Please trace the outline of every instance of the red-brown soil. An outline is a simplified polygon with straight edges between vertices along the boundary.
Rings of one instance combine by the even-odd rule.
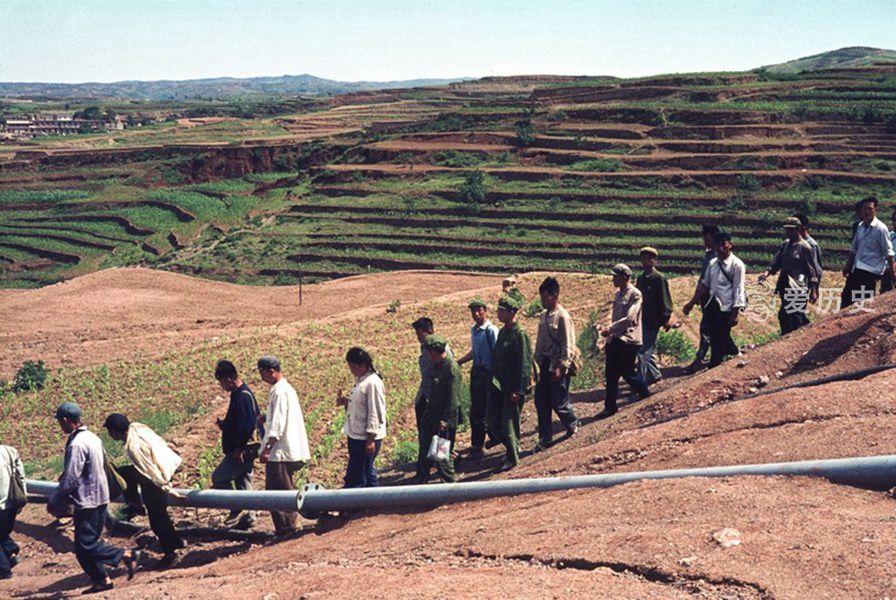
[[[860,490],[810,478],[728,477],[639,482],[608,489],[505,498],[423,510],[357,515],[316,525],[308,521],[299,537],[267,545],[201,540],[189,548],[181,565],[166,572],[145,570],[130,583],[118,576],[112,598],[335,598],[348,597],[397,598],[439,597],[480,598],[885,598],[896,594],[892,565],[896,557],[896,503],[890,494]],[[652,399],[625,405],[613,419],[594,422],[602,390],[576,394],[575,400],[583,425],[578,435],[536,455],[524,454],[522,465],[510,478],[752,463],[896,453],[893,388],[896,374],[892,369],[863,379],[753,396],[760,375],[771,378],[764,390],[893,361],[896,295],[887,295],[870,304],[871,311],[825,317],[800,331],[690,378],[678,378],[672,368]],[[87,585],[64,537],[45,527],[51,521],[36,505],[23,512],[17,532],[25,558],[14,579],[0,583],[0,591],[9,597],[68,598]],[[318,304],[362,311],[385,285],[413,285],[450,280],[443,274],[409,273],[354,278],[335,291],[319,287]],[[209,302],[250,319],[243,287],[222,285],[215,297],[203,299],[208,282],[191,282],[170,274],[159,274],[160,283],[170,277],[180,281],[180,301]],[[116,311],[116,301],[99,293],[119,276],[132,283],[152,274],[144,271],[111,271],[89,302],[98,322],[104,301],[108,311]],[[496,465],[500,454],[495,448],[481,461],[462,461],[463,478],[479,478]],[[490,285],[496,279],[469,275],[454,281],[454,299],[463,288]],[[154,306],[148,289],[129,297],[159,317],[172,307]],[[726,527],[738,530],[742,543],[726,549],[713,538]],[[529,403],[524,422],[523,450],[532,446],[533,410]],[[287,313],[289,300],[280,297],[281,290],[257,290],[273,303]],[[181,511],[179,519],[213,523],[206,511]],[[71,295],[51,300],[60,311],[79,296]],[[382,477],[391,484],[407,475],[385,470]],[[150,318],[134,310],[129,319],[145,324]],[[22,329],[35,329],[42,318],[35,314]],[[80,329],[59,320],[58,332]],[[188,323],[191,308],[178,317]]]
[[[129,355],[151,357],[195,341],[246,330],[324,317],[362,307],[381,308],[397,297],[427,300],[453,291],[501,285],[499,277],[466,273],[398,272],[346,278],[325,283],[303,286],[303,305],[298,304],[298,286],[268,287],[242,286],[189,277],[157,270],[136,268],[106,270],[36,290],[0,290],[0,345],[6,349],[0,356],[0,375],[9,376],[27,359],[42,359],[51,367],[92,365]]]

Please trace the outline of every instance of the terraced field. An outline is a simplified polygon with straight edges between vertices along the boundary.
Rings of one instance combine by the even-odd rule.
[[[886,203],[896,193],[896,67],[882,65],[775,78],[756,72],[665,76],[633,80],[528,80],[522,78],[336,97],[328,109],[243,123],[238,120],[190,123],[184,139],[201,140],[204,128],[217,145],[171,145],[176,129],[143,132],[134,141],[125,135],[114,150],[81,150],[76,139],[20,150],[0,167],[0,264],[4,285],[35,285],[103,266],[140,263],[243,282],[290,283],[299,275],[311,280],[400,268],[432,268],[506,272],[534,270],[599,271],[620,260],[634,261],[638,247],[648,243],[660,248],[662,269],[676,274],[695,270],[700,224],[715,221],[735,234],[735,250],[755,271],[762,268],[780,241],[780,221],[794,212],[808,213],[830,269],[844,260],[854,201],[874,193]]]

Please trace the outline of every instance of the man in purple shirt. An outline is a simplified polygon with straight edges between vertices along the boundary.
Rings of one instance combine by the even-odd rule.
[[[64,470],[56,490],[48,500],[47,511],[56,515],[67,505],[74,505],[75,554],[79,563],[92,582],[92,586],[82,593],[87,594],[99,593],[113,589],[113,583],[106,570],[106,566],[115,566],[124,561],[128,574],[128,580],[132,578],[142,553],[138,550],[125,550],[105,543],[101,540],[109,497],[109,489],[104,467],[105,457],[101,440],[81,423],[81,409],[74,402],[64,402],[56,409],[56,419],[64,433],[68,434],[65,452]]]

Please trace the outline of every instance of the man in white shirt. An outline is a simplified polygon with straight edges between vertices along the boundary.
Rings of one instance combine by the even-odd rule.
[[[857,302],[873,298],[878,280],[892,281],[896,276],[894,269],[894,250],[887,226],[875,216],[879,200],[872,196],[861,201],[860,208],[861,221],[857,225],[847,263],[841,273],[847,278],[841,296],[841,310]]]
[[[642,343],[642,293],[637,287],[631,284],[631,269],[625,264],[621,263],[614,266],[611,272],[614,286],[618,287],[612,305],[608,324],[600,330],[601,336],[607,338],[605,349],[605,368],[606,380],[604,408],[595,418],[599,420],[609,417],[617,413],[618,382],[621,376],[629,384],[633,392],[637,393],[640,400],[648,397],[650,393],[643,375],[635,365]]]
[[[258,461],[265,465],[265,490],[296,490],[294,479],[296,474],[311,459],[304,421],[297,393],[282,374],[279,360],[272,356],[264,356],[258,360],[257,367],[262,380],[271,385],[266,415],[258,419],[265,424],[266,429]],[[297,530],[297,512],[271,511],[272,518],[277,536],[289,535]]]
[[[114,413],[107,416],[103,425],[112,439],[123,443],[125,452],[133,466],[135,473],[135,483],[139,485],[141,497],[146,508],[151,529],[158,539],[164,555],[157,565],[162,568],[172,567],[178,560],[177,550],[185,546],[184,541],[176,530],[167,509],[168,503],[168,493],[173,475],[181,463],[181,457],[171,449],[165,441],[149,427],[140,423],[132,422],[123,414]]]
[[[736,325],[740,311],[746,307],[745,279],[746,271],[744,263],[732,253],[731,234],[720,230],[714,237],[716,242],[717,257],[711,261],[699,284],[695,297],[683,307],[684,314],[688,315],[696,303],[708,297],[709,301],[704,310],[704,315],[709,321],[711,356],[709,367],[719,366],[726,355],[738,355],[739,350],[731,337],[731,329]]]

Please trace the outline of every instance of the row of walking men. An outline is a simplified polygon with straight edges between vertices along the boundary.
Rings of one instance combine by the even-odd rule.
[[[434,468],[443,482],[455,481],[454,452],[445,460],[430,460],[427,451],[434,435],[454,441],[460,421],[468,416],[472,432],[468,458],[481,457],[488,446],[503,445],[506,454],[499,470],[514,469],[520,461],[520,412],[527,397],[534,394],[538,439],[531,451],[538,452],[554,444],[554,412],[567,438],[576,434],[580,422],[570,398],[570,383],[581,365],[574,322],[560,302],[560,283],[549,276],[538,287],[542,306],[535,348],[516,318],[527,301],[516,289],[506,290],[497,303],[498,328],[488,320],[488,303],[478,298],[469,303],[471,318],[470,351],[456,360],[446,339],[435,334],[433,320],[423,316],[412,323],[421,348],[419,360],[421,382],[415,398],[419,448],[414,484],[427,483]],[[93,584],[84,592],[97,593],[113,588],[107,568],[123,563],[130,578],[141,563],[142,551],[118,548],[101,540],[112,480],[124,479],[119,486],[126,501],[125,518],[145,511],[162,548],[161,569],[178,563],[184,543],[166,510],[172,479],[182,460],[152,429],[121,414],[109,414],[103,423],[111,438],[123,442],[130,466],[111,470],[100,439],[83,424],[80,406],[65,401],[54,416],[67,437],[63,475],[47,506],[52,515],[73,514],[76,558]],[[265,489],[295,490],[295,477],[311,458],[298,394],[283,375],[278,358],[265,355],[256,364],[261,379],[271,386],[266,412],[262,413],[253,393],[229,360],[218,361],[214,376],[230,398],[225,418],[217,420],[224,456],[212,475],[213,488],[251,490],[255,460],[265,465]],[[650,395],[649,386],[663,378],[654,356],[659,330],[675,327],[668,281],[656,268],[659,252],[646,246],[639,253],[643,270],[633,285],[631,268],[617,263],[611,271],[616,292],[607,319],[596,329],[604,341],[606,387],[600,420],[616,414],[619,378],[625,379],[639,399]],[[746,303],[744,263],[734,255],[731,235],[710,224],[702,228],[705,249],[696,291],[682,309],[687,315],[698,303],[703,310],[699,352],[688,370],[695,371],[710,352],[710,368],[739,352],[730,333]],[[348,396],[338,391],[335,402],[347,411],[343,430],[347,438],[346,487],[379,485],[375,461],[386,433],[385,387],[368,352],[355,346],[346,352],[346,366],[356,382]],[[779,274],[775,290],[782,296],[779,320],[783,334],[808,323],[805,304],[793,310],[794,295],[815,302],[822,275],[821,250],[808,231],[808,218],[796,214],[782,223],[787,238],[760,279]],[[881,281],[883,290],[891,289],[895,277],[892,233],[876,218],[877,198],[867,198],[858,202],[841,306],[860,300]],[[10,500],[13,480],[24,482],[24,470],[15,448],[0,446],[0,578],[10,577],[21,551],[11,537],[18,509]],[[273,512],[275,535],[286,536],[298,530],[296,512]],[[462,380],[460,365],[471,361],[469,416],[461,414]],[[253,512],[233,510],[224,523],[233,528],[250,528],[257,518]]]

